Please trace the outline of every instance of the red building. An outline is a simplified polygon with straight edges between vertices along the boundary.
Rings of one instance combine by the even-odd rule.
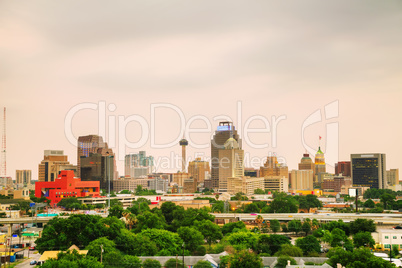
[[[342,176],[350,177],[351,175],[351,162],[349,161],[345,161],[341,162],[335,163],[335,174],[339,175],[340,174],[344,175]]]
[[[39,198],[41,197],[45,197],[51,200],[51,205],[58,203],[61,199],[71,197],[85,197],[90,196],[94,197],[99,196],[100,192],[100,181],[83,181],[79,178],[74,178],[74,171],[70,170],[64,170],[59,173],[57,180],[56,178],[54,182],[35,182],[35,196]]]

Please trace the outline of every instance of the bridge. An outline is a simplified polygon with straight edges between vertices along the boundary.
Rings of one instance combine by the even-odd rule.
[[[366,213],[362,214],[350,213],[317,213],[319,214],[311,213],[282,213],[264,214],[258,213],[254,214],[238,213],[210,213],[214,215],[216,220],[222,220],[226,223],[230,221],[252,221],[256,219],[257,215],[261,215],[264,220],[270,220],[275,219],[281,221],[289,221],[294,219],[303,221],[308,218],[311,220],[316,219],[321,222],[336,221],[340,219],[346,222],[350,222],[360,218],[367,219],[371,219],[378,225],[402,225],[402,214],[389,214],[385,213],[381,214],[374,214]]]

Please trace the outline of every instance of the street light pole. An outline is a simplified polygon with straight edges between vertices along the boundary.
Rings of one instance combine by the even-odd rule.
[[[185,267],[184,262],[184,245],[185,245],[184,241],[182,245],[183,249],[183,266],[182,267],[184,268]]]

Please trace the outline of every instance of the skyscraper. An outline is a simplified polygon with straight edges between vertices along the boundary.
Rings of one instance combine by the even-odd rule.
[[[27,185],[31,184],[31,177],[32,171],[30,170],[16,170],[16,184],[19,185]]]
[[[242,144],[238,134],[234,127],[232,122],[220,122],[211,141],[211,187],[217,189],[219,186],[219,150],[224,149],[224,145],[226,141],[230,138],[235,139],[238,144],[240,150],[242,148]]]
[[[292,170],[291,173],[291,188],[294,190],[314,190],[313,183],[313,171],[311,170]]]
[[[153,156],[146,156],[146,152],[145,151],[141,151],[137,154],[129,154],[125,156],[125,177],[138,178],[146,176],[149,174],[153,173],[154,169],[154,160]]]
[[[223,149],[218,149],[219,167],[219,189],[227,190],[227,179],[230,177],[237,177],[239,178],[244,176],[244,152],[239,146],[238,142],[233,138],[229,138],[225,143]]]
[[[387,181],[387,185],[390,186],[398,185],[399,183],[399,169],[391,169],[386,171]]]
[[[77,167],[73,165],[68,161],[68,157],[65,155],[63,150],[44,150],[44,158],[39,165],[38,170],[38,181],[55,181],[59,174],[63,170],[73,170],[76,176],[78,176]]]
[[[341,162],[335,163],[335,174],[342,174],[344,176],[350,177],[351,175],[351,162],[349,161],[343,161]]]
[[[274,176],[286,177],[287,178],[289,177],[288,168],[285,164],[280,163],[279,164],[276,156],[268,156],[266,161],[264,164],[264,166],[260,167],[260,175],[261,177]]]
[[[109,190],[113,190],[113,185],[114,171],[115,163],[113,155],[102,155],[98,153],[90,153],[89,157],[81,156],[80,160],[81,166],[81,181],[100,181],[100,188],[107,191]]]
[[[197,158],[193,161],[189,162],[188,171],[188,172],[192,178],[193,177],[197,182],[203,182],[210,172],[209,162],[203,161],[201,161],[201,158]]]
[[[82,156],[89,157],[91,153],[98,153],[102,155],[112,155],[113,153],[111,149],[109,151],[108,148],[107,143],[104,142],[102,137],[97,135],[89,135],[85,136],[81,136],[78,138],[77,151],[77,158],[78,176],[80,176],[81,164],[80,165],[81,158]]]
[[[325,173],[326,171],[326,166],[324,154],[321,150],[319,145],[319,147],[318,150],[315,156],[315,166],[314,179],[314,183],[318,184],[316,185],[321,185],[321,181],[319,181],[319,178],[321,177],[317,176],[321,173]]]
[[[351,154],[352,172],[353,187],[367,187],[380,189],[384,189],[387,187],[386,174],[386,155],[377,153],[378,154]]]
[[[306,154],[303,154],[303,157],[300,162],[298,166],[299,167],[298,170],[311,170],[313,171],[313,175],[314,177],[315,169],[315,165],[311,158],[310,157],[308,153],[304,153]]]

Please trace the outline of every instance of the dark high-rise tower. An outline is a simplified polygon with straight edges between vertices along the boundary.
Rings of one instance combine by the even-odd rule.
[[[77,165],[78,177],[80,177],[81,161],[80,159],[82,156],[89,157],[91,153],[98,153],[98,149],[102,148],[106,148],[107,150],[107,144],[103,142],[103,140],[101,136],[95,135],[89,135],[85,136],[81,136],[78,138],[77,151]]]
[[[232,122],[220,122],[211,141],[211,176],[212,188],[219,188],[219,150],[224,149],[224,145],[226,141],[230,138],[234,138],[237,142],[240,150],[242,147],[241,140],[234,127]]]
[[[353,186],[358,186],[374,188],[380,189],[384,189],[387,187],[386,174],[386,154],[351,154],[352,174]]]

